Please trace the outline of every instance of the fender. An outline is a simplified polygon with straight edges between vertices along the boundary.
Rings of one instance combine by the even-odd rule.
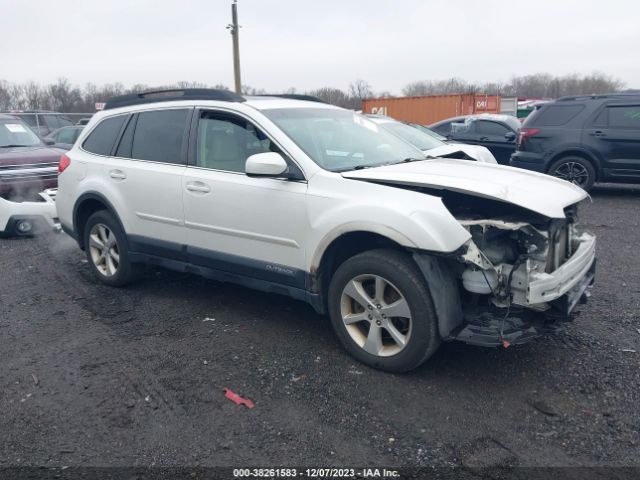
[[[321,239],[315,250],[311,260],[310,272],[314,272],[319,268],[321,260],[329,246],[336,239],[345,234],[355,232],[365,232],[374,233],[386,237],[403,246],[410,248],[417,248],[414,242],[400,232],[388,226],[370,222],[351,222],[341,225],[330,232]]]
[[[599,153],[595,150],[588,147],[583,144],[565,144],[546,152],[545,156],[549,159],[549,164],[567,154],[573,152],[577,152],[587,157],[592,162],[595,169],[599,172],[601,168],[602,159]]]

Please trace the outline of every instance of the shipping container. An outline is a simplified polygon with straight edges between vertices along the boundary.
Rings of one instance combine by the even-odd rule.
[[[475,94],[453,94],[449,95],[420,96],[392,98],[366,99],[362,101],[362,112],[388,116],[400,121],[409,122],[425,125],[429,125],[438,121],[457,116],[479,113],[500,113],[501,105],[501,98],[495,95]]]

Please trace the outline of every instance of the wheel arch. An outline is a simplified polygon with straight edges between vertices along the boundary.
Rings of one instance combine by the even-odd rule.
[[[553,154],[548,163],[547,173],[549,173],[552,165],[559,160],[565,157],[576,156],[590,162],[596,174],[595,182],[601,179],[601,163],[597,156],[585,149],[574,147],[563,149],[562,151]]]
[[[320,304],[325,312],[328,289],[331,277],[340,265],[349,258],[365,251],[381,248],[387,248],[404,251],[415,245],[402,235],[389,235],[385,233],[374,232],[370,229],[355,229],[351,230],[340,230],[326,236],[321,242],[312,260],[307,288],[311,292],[320,296]]]
[[[73,230],[77,237],[80,248],[84,250],[84,229],[90,216],[97,211],[102,210],[109,211],[119,223],[122,228],[122,223],[113,205],[101,194],[97,192],[86,192],[79,197],[74,205],[73,212]]]

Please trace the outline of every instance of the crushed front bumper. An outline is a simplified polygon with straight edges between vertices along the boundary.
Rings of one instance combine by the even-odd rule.
[[[553,301],[564,295],[571,290],[577,285],[581,284],[587,275],[595,261],[596,240],[594,235],[584,233],[575,239],[578,243],[578,248],[570,258],[562,265],[552,273],[530,273],[529,280],[526,296],[528,303],[532,305]]]
[[[595,236],[584,233],[576,238],[578,246],[573,255],[562,265],[552,273],[530,272],[526,292],[527,303],[533,307],[544,305],[544,309],[536,310],[523,305],[513,305],[508,308],[500,308],[493,306],[489,308],[466,310],[463,314],[465,322],[450,338],[474,345],[485,346],[513,345],[522,344],[542,335],[557,331],[565,322],[570,321],[575,317],[575,309],[579,303],[586,303],[589,296],[589,288],[594,282],[596,266],[595,250],[596,246]]]
[[[57,189],[48,189],[38,194],[38,201],[27,201],[21,202],[11,201],[0,197],[0,234],[8,235],[19,234],[27,235],[35,233],[41,230],[50,230],[59,231],[60,227],[58,220],[55,199]],[[20,232],[16,227],[22,222],[28,222],[33,228],[27,231]]]

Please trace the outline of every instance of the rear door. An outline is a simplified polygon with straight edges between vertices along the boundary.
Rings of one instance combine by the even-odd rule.
[[[296,166],[277,144],[249,119],[234,113],[212,110],[203,110],[197,113],[197,125],[192,130],[193,139],[190,153],[190,163],[182,181],[189,262],[217,270],[304,289],[305,242],[304,238],[307,230],[306,199],[307,183],[302,180],[250,177],[244,173],[246,160],[250,155],[265,152],[279,152],[291,165]]]
[[[603,175],[610,179],[620,181],[628,180],[633,181],[640,179],[640,102],[624,104],[609,104],[600,109],[583,132],[583,142],[599,152],[603,160]]]
[[[101,175],[112,199],[118,203],[116,207],[125,224],[125,228],[130,237],[130,246],[133,251],[183,260],[184,233],[181,183],[186,164],[188,127],[193,109],[175,108],[144,111],[130,115],[122,126],[120,138],[109,158],[102,163]]]

